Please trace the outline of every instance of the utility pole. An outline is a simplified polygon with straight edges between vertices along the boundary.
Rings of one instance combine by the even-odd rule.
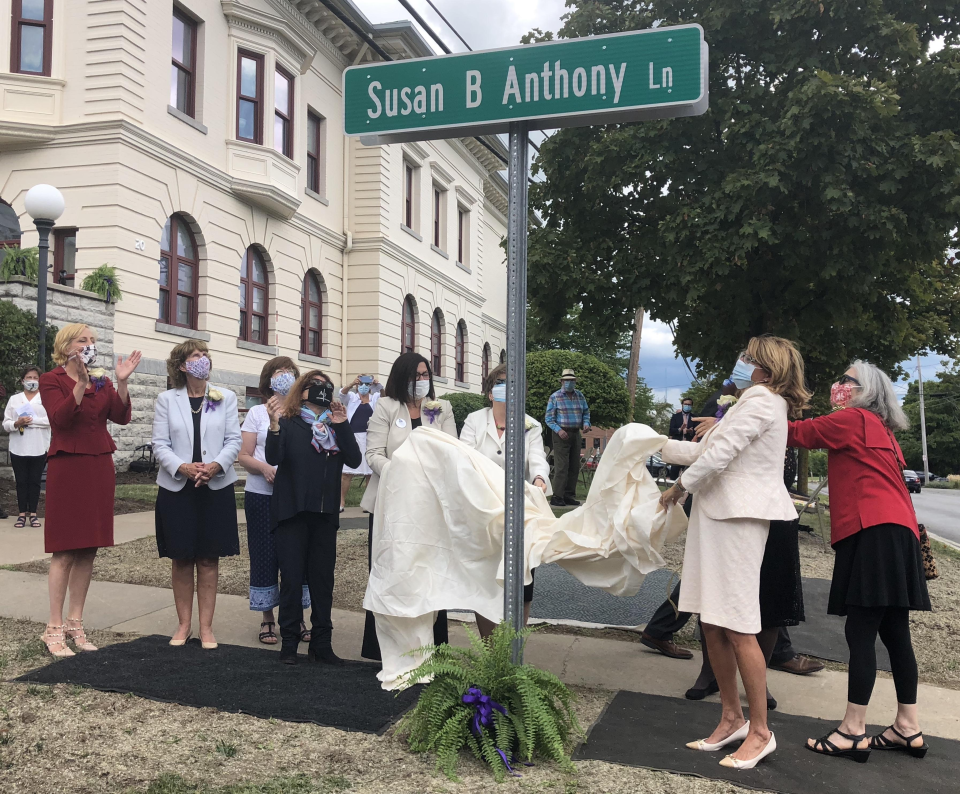
[[[920,356],[918,354],[917,361],[917,366],[919,387],[920,420],[921,428],[921,435],[922,453],[924,473],[924,484],[929,484],[929,471],[925,414],[922,371],[921,368]]]
[[[633,331],[630,358],[628,369],[627,385],[631,404],[630,412],[631,420],[636,421],[634,410],[638,379],[639,361],[638,361],[641,345],[641,336],[644,313],[643,307],[636,309],[635,320],[635,326]]]

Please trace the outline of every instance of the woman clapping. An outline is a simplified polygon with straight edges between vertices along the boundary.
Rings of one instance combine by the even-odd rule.
[[[333,402],[334,390],[332,382],[322,371],[314,370],[299,377],[283,400],[275,395],[266,403],[270,421],[265,447],[266,462],[276,467],[271,504],[271,514],[281,578],[280,585],[279,620],[281,639],[280,662],[296,665],[303,613],[300,584],[307,578],[312,605],[312,628],[308,654],[309,660],[332,664],[343,663],[333,651],[331,615],[339,520],[340,480],[344,465],[355,467],[361,463],[361,455],[342,404]]]

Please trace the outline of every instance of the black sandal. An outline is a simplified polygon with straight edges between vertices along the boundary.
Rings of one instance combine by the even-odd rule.
[[[38,516],[34,515],[29,518],[31,528],[39,528],[42,526]]]
[[[925,742],[920,746],[912,746],[912,742],[918,738],[922,738],[923,733],[921,732],[909,737],[904,736],[892,725],[887,728],[906,743],[904,745],[886,738],[883,733],[877,735],[871,738],[870,743],[870,748],[878,750],[896,750],[908,752],[912,756],[916,758],[923,758],[926,754],[929,748]]]
[[[272,628],[277,624],[272,621],[265,621],[260,624],[261,631],[258,636],[259,641],[264,644],[271,645],[277,644],[278,638]],[[263,630],[264,626],[269,627],[265,631]]]
[[[804,744],[808,749],[819,754],[830,756],[851,758],[858,763],[866,763],[869,759],[871,749],[858,749],[857,744],[868,737],[866,733],[856,736],[847,734],[836,729],[825,736],[814,741],[814,745]],[[853,747],[845,749],[840,749],[828,739],[834,734],[853,742]]]
[[[312,630],[307,628],[305,623],[301,621],[301,626],[300,641],[305,643],[309,643],[312,638]]]
[[[27,518],[25,515],[19,515],[14,525],[15,528],[21,528],[25,527],[26,522]]]

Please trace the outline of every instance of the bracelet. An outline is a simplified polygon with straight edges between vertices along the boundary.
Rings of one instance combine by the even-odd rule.
[[[687,489],[683,485],[679,476],[675,482],[675,485],[681,493],[687,493]]]

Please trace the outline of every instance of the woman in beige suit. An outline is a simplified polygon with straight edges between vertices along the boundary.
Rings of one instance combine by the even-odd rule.
[[[789,418],[798,416],[811,396],[804,386],[802,357],[790,341],[768,335],[752,338],[738,360],[732,376],[737,387],[744,390],[738,402],[705,435],[701,443],[668,440],[662,450],[663,461],[689,467],[660,499],[663,506],[678,502],[687,493],[695,494],[687,536],[679,610],[700,614],[705,639],[720,691],[723,710],[720,722],[709,738],[686,745],[695,750],[714,751],[740,741],[740,748],[720,762],[723,766],[748,770],[776,749],[776,740],[767,727],[765,659],[755,636],[762,630],[759,602],[760,570],[771,520],[793,520],[797,513],[784,485],[782,474]],[[738,668],[746,691],[752,720],[744,720],[736,681]]]
[[[366,460],[373,472],[360,506],[370,514],[369,525],[368,568],[372,563],[373,535],[373,515],[375,511],[380,477],[396,450],[403,444],[414,429],[422,427],[435,429],[456,437],[456,424],[451,403],[436,398],[431,369],[427,359],[419,354],[411,352],[402,354],[393,364],[386,386],[375,408],[367,429]],[[381,657],[374,616],[367,611],[362,650],[362,657],[379,661]],[[446,612],[440,611],[434,627],[434,644],[446,643],[448,638]]]

